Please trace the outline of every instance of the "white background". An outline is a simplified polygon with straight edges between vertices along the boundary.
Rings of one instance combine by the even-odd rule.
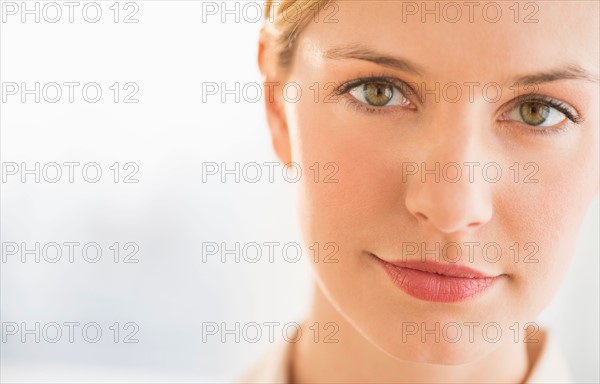
[[[84,262],[79,251],[71,264],[64,255],[58,263],[34,262],[31,255],[24,264],[15,255],[1,263],[1,323],[97,322],[104,334],[98,343],[85,342],[77,331],[71,344],[65,334],[58,343],[19,341],[19,334],[1,343],[1,378],[3,382],[60,381],[231,381],[242,373],[271,345],[264,337],[259,343],[222,343],[216,336],[203,343],[201,323],[291,322],[300,320],[307,310],[311,284],[306,259],[294,264],[277,259],[273,264],[263,258],[259,263],[202,262],[202,243],[299,242],[293,185],[277,177],[273,184],[263,177],[259,183],[202,181],[202,162],[248,163],[276,161],[271,148],[261,100],[253,103],[230,96],[224,104],[217,95],[202,101],[202,83],[226,83],[228,87],[261,81],[255,61],[259,21],[251,22],[259,7],[246,8],[245,19],[204,15],[201,1],[136,1],[138,23],[122,23],[124,17],[136,9],[121,2],[119,24],[113,21],[112,1],[99,1],[103,14],[97,23],[86,22],[82,16],[83,1],[75,8],[73,24],[68,21],[67,7],[62,6],[63,18],[56,23],[36,22],[31,14],[23,24],[19,14],[7,17],[0,27],[0,81],[32,84],[36,83],[97,82],[104,93],[99,103],[86,103],[78,87],[72,104],[65,94],[58,103],[20,101],[19,95],[11,96],[1,105],[1,161],[27,164],[57,162],[99,163],[104,174],[98,183],[85,182],[78,167],[73,184],[64,177],[57,183],[21,181],[14,175],[1,184],[1,237],[3,243],[96,242],[102,246],[103,256],[97,263]],[[598,202],[596,198],[583,226],[575,258],[556,300],[541,316],[539,323],[554,330],[578,382],[599,382]],[[115,263],[109,246],[115,242],[139,244],[138,263]],[[134,82],[139,86],[138,103],[123,103],[124,90],[115,104],[109,85]],[[138,343],[123,343],[124,330],[116,344],[109,326],[114,323],[136,322]],[[114,183],[111,164],[137,163],[136,183],[122,183],[126,169]]]

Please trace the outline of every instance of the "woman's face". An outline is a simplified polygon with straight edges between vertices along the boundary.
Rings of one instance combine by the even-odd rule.
[[[548,303],[566,271],[584,214],[599,188],[598,3],[503,2],[447,7],[445,2],[426,3],[428,14],[419,2],[339,1],[333,22],[311,22],[300,34],[291,73],[282,81],[298,83],[303,95],[295,102],[282,102],[281,125],[273,139],[282,159],[300,164],[305,176],[300,184],[301,221],[307,247],[318,243],[321,259],[312,261],[319,285],[332,304],[367,338],[387,353],[404,360],[449,364],[469,362],[507,343],[524,340],[524,329]],[[323,262],[327,242],[339,246],[333,263]],[[447,269],[447,265],[468,267],[478,272],[477,276],[463,270]]]

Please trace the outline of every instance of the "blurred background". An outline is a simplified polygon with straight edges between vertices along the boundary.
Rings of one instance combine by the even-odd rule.
[[[262,105],[252,84],[261,82],[255,61],[262,2],[151,1],[107,1],[62,3],[1,1],[0,50],[0,78],[3,88],[0,109],[0,153],[2,168],[0,233],[2,246],[0,314],[2,323],[1,382],[230,382],[241,375],[272,345],[265,335],[256,342],[203,336],[203,324],[296,323],[307,313],[312,279],[305,259],[292,263],[281,258],[282,245],[300,243],[295,208],[294,185],[280,177],[282,167],[276,168],[273,182],[264,175],[256,182],[207,176],[217,167],[277,161],[272,151]],[[598,204],[595,200],[584,223],[573,263],[555,300],[538,322],[554,331],[578,382],[598,382],[599,319]],[[264,255],[259,261],[222,262],[217,258],[202,259],[211,246],[234,248],[238,244],[278,242],[273,262]],[[214,89],[236,89],[240,90],[221,99],[222,92],[212,95]]]

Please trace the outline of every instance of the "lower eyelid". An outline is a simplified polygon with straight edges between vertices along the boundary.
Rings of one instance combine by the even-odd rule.
[[[352,108],[352,109],[371,114],[380,114],[397,113],[413,109],[408,107],[399,105],[379,107],[366,104],[358,100],[348,93],[344,96],[344,102],[348,104],[346,105]]]
[[[544,136],[550,136],[554,134],[558,134],[565,133],[574,128],[572,125],[576,124],[571,121],[567,119],[555,126],[542,127],[529,125],[528,124],[512,120],[508,120],[507,122],[509,125],[509,129],[516,131],[517,133],[537,135]]]

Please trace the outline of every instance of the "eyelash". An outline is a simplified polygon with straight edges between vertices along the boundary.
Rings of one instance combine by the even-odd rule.
[[[583,123],[584,119],[573,107],[559,100],[546,96],[534,94],[527,95],[523,95],[508,104],[510,105],[509,111],[523,103],[528,102],[536,102],[544,104],[556,110],[565,115],[565,117],[573,123],[578,124]],[[570,124],[564,123],[559,125],[547,127],[538,127],[518,122],[516,123],[523,125],[533,133],[544,135],[555,133],[564,132],[568,130]]]
[[[370,76],[336,84],[335,90],[333,94],[335,96],[349,95],[346,99],[350,106],[358,110],[361,110],[367,113],[378,114],[393,113],[395,109],[408,110],[415,110],[410,108],[398,106],[386,107],[379,107],[365,104],[356,99],[352,96],[347,94],[353,89],[358,86],[373,82],[380,82],[388,84],[399,90],[405,98],[413,104],[411,99],[406,94],[414,94],[412,87],[404,82],[395,78],[384,75],[371,74]]]
[[[368,76],[336,84],[336,89],[333,94],[337,96],[347,95],[346,100],[350,106],[356,109],[370,114],[393,113],[395,109],[408,110],[416,110],[416,105],[407,94],[417,94],[409,84],[395,78],[383,75],[372,74]],[[399,90],[402,94],[415,108],[409,108],[401,106],[384,107],[372,106],[355,99],[352,95],[348,95],[350,91],[358,86],[374,82],[380,82],[388,84]],[[523,103],[528,102],[536,102],[544,104],[564,114],[567,119],[576,124],[580,124],[585,120],[574,108],[563,102],[546,96],[531,94],[519,96],[516,100],[511,101],[509,111]],[[538,127],[519,122],[518,123],[525,126],[533,132],[537,134],[547,134],[567,130],[567,123],[552,127]]]

